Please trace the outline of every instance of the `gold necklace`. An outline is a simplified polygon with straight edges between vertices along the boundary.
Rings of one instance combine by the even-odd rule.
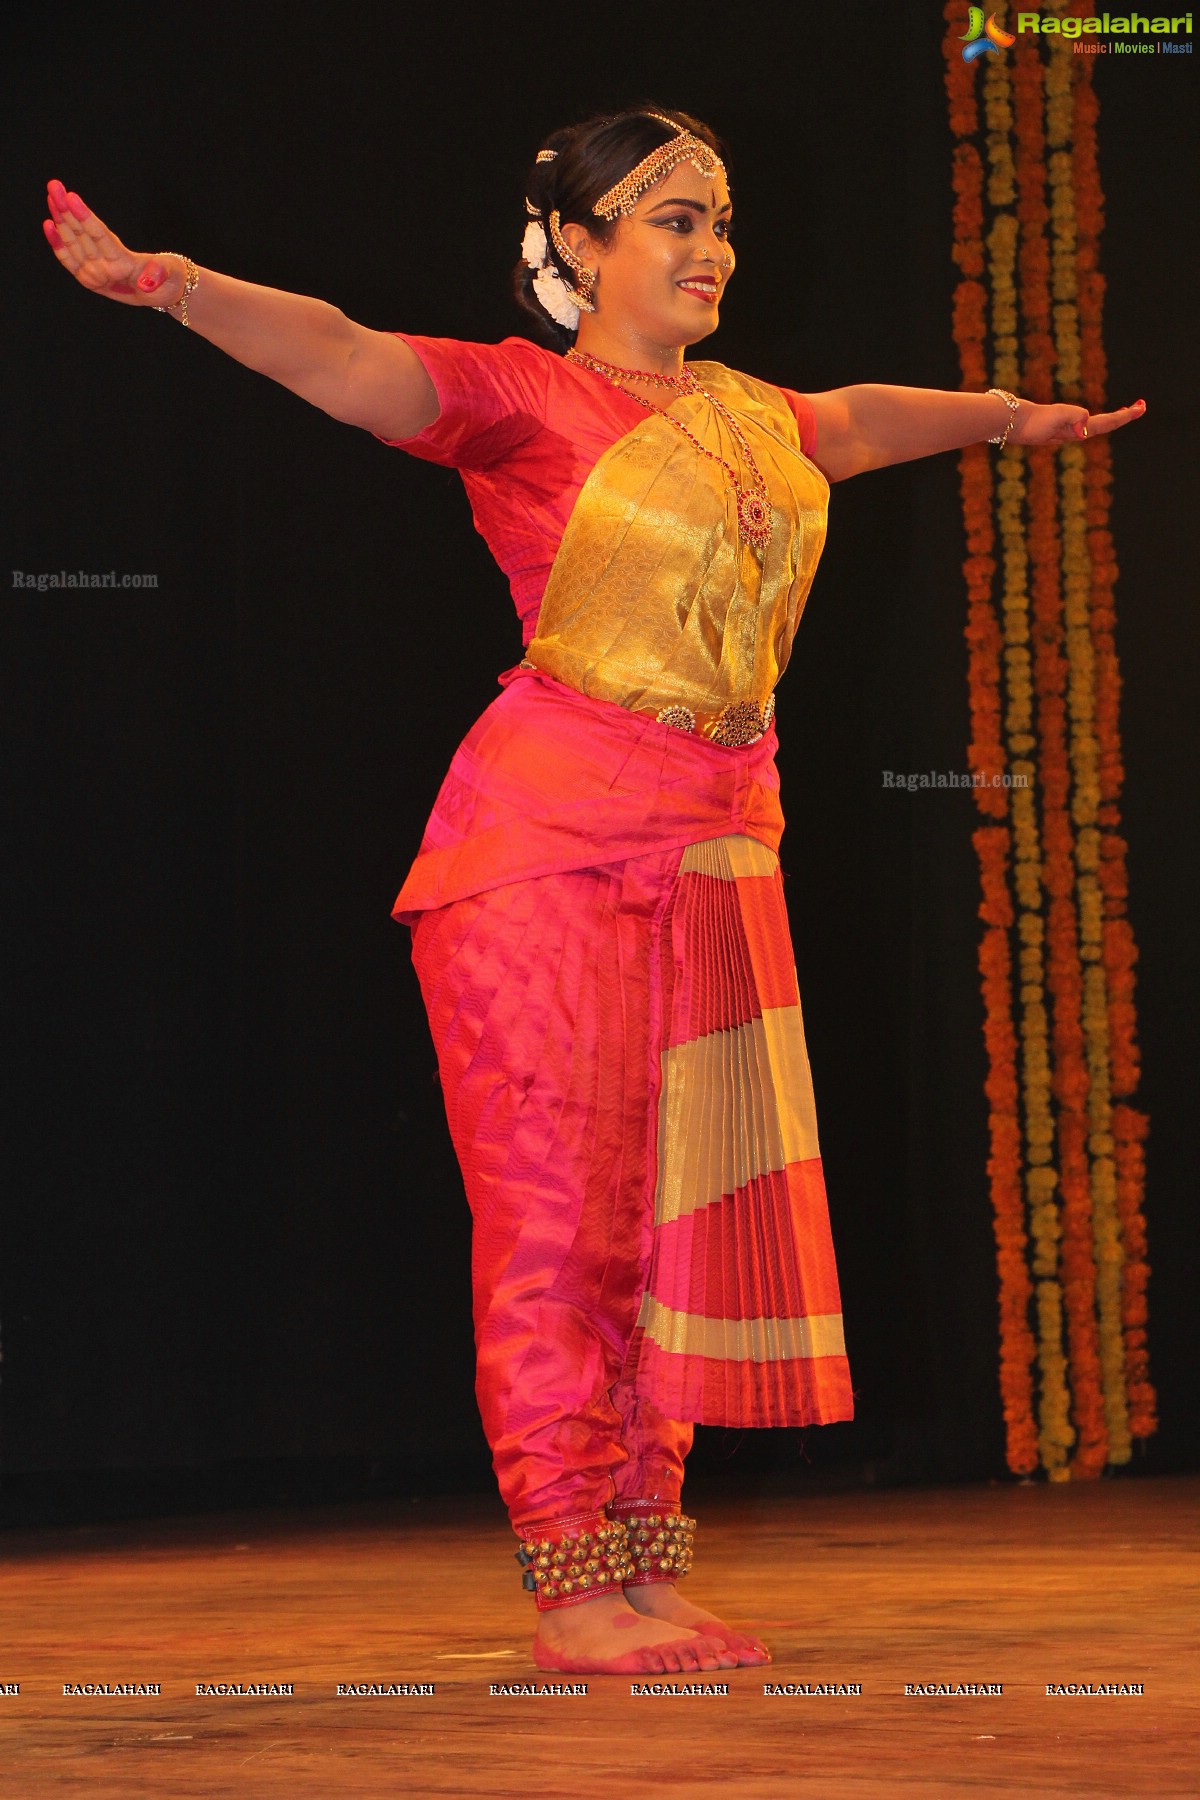
[[[662,385],[680,393],[696,393],[706,398],[725,422],[739,449],[750,475],[750,486],[744,485],[733,465],[703,444],[680,420],[663,408],[626,389],[620,389],[642,407],[665,418],[705,456],[722,467],[736,495],[736,512],[740,535],[755,548],[764,550],[770,540],[772,524],[771,504],[766,484],[743,431],[733,414],[717,397],[699,383],[686,364],[680,375],[664,375],[648,371],[623,369],[571,347],[565,358],[598,374],[617,387],[625,380],[640,380]]]

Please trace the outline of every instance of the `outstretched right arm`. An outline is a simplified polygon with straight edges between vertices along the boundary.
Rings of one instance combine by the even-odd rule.
[[[246,282],[204,267],[197,288],[187,298],[189,326],[236,360],[270,377],[335,418],[396,440],[415,435],[439,417],[437,393],[418,356],[397,336],[360,326],[326,301]],[[184,289],[186,271],[182,255],[147,255],[129,250],[75,194],[55,180],[47,184],[51,215],[42,228],[58,260],[83,286],[127,305],[176,307]]]

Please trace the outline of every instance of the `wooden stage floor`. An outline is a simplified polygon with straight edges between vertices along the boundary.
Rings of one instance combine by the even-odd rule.
[[[1170,1477],[1061,1487],[1005,1486],[763,1497],[739,1507],[688,1500],[700,1517],[693,1595],[762,1630],[776,1653],[773,1667],[659,1681],[728,1683],[728,1694],[631,1695],[629,1678],[589,1678],[587,1695],[494,1694],[490,1688],[580,1680],[536,1674],[526,1652],[533,1602],[520,1593],[512,1539],[495,1502],[449,1502],[217,1516],[95,1528],[12,1532],[5,1536],[0,1651],[0,1701],[0,1790],[7,1800],[73,1795],[160,1800],[482,1795],[583,1800],[697,1793],[852,1800],[1022,1794],[1036,1799],[1200,1796],[1197,1629],[1200,1618],[1200,1478]],[[293,1684],[289,1696],[196,1694],[198,1684]],[[431,1686],[433,1693],[338,1697],[338,1683]],[[159,1695],[63,1693],[86,1683],[161,1685]],[[1001,1685],[1001,1694],[905,1693],[918,1685]],[[1048,1684],[1142,1687],[1142,1693],[1048,1693]],[[861,1692],[764,1694],[765,1684],[855,1687]]]

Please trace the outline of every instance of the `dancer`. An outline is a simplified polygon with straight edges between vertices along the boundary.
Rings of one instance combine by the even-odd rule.
[[[327,412],[417,456],[460,469],[478,527],[512,585],[526,653],[457,752],[394,912],[408,926],[472,1218],[479,1407],[538,1617],[533,1656],[543,1669],[659,1674],[769,1661],[761,1642],[690,1601],[677,1585],[691,1563],[694,1522],[681,1510],[683,1464],[696,1422],[759,1427],[849,1419],[852,1399],[807,1055],[777,854],[783,824],[775,765],[775,693],[823,545],[829,484],[874,468],[979,442],[1056,445],[1114,430],[1144,411],[1038,405],[998,389],[979,395],[868,384],[807,396],[683,354],[713,333],[734,265],[728,173],[718,139],[691,116],[650,107],[600,117],[551,135],[529,169],[517,293],[541,339],[479,344],[366,329],[323,301],[238,281],[178,254],[129,251],[78,196],[52,180],[46,234],[59,261],[84,286],[128,305],[153,306]]]

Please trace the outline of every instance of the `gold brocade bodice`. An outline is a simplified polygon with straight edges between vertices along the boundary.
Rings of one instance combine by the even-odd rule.
[[[825,539],[829,483],[801,451],[797,419],[777,389],[717,364],[691,364],[695,377],[735,413],[765,481],[772,511],[772,531],[765,550],[757,551],[739,537],[735,493],[723,469],[662,416],[651,414],[602,454],[581,488],[552,567],[526,658],[535,667],[582,692],[704,733],[717,743],[739,743],[761,734],[771,719],[775,686],[787,660]],[[747,476],[730,430],[706,396],[689,393],[677,398],[670,409],[700,442]]]

